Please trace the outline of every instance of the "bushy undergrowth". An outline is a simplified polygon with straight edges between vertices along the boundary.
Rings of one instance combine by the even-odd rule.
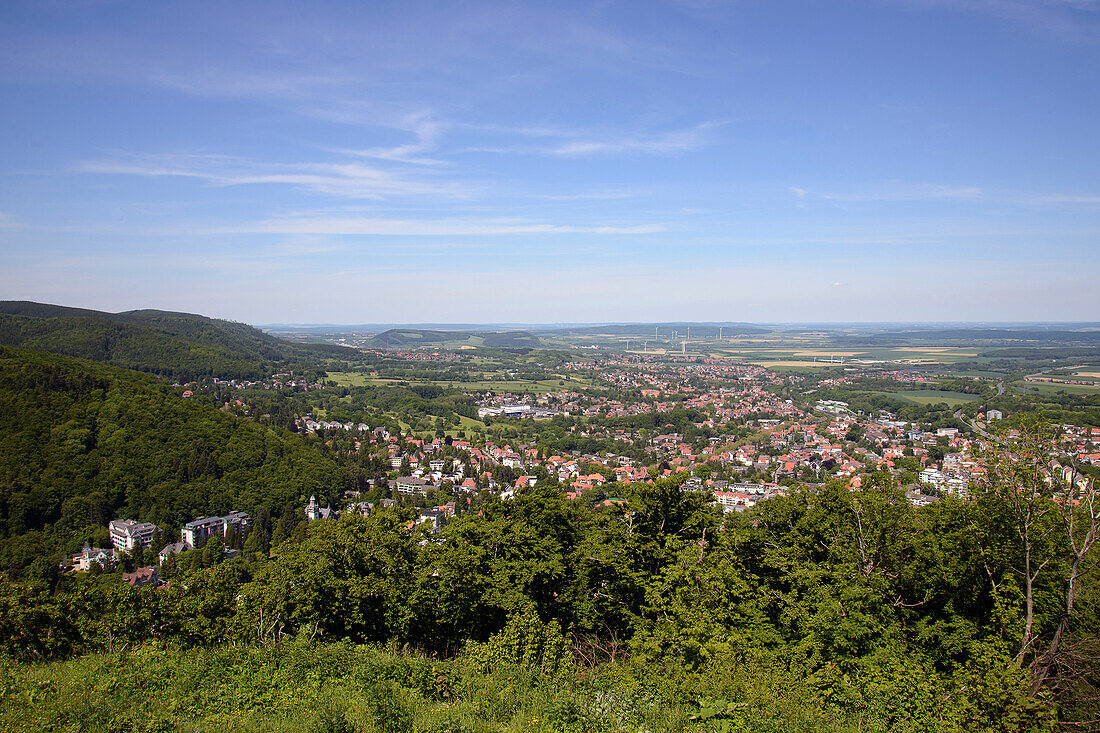
[[[303,637],[275,647],[175,649],[147,645],[127,651],[42,664],[7,662],[0,664],[0,729],[12,731],[87,731],[91,733],[183,731],[313,731],[329,733],[537,733],[659,733],[664,731],[769,732],[924,730],[1019,730],[1021,719],[982,722],[960,716],[966,709],[946,704],[938,719],[915,706],[916,719],[897,721],[884,712],[909,685],[919,686],[911,679],[849,687],[852,699],[831,702],[809,681],[775,663],[748,659],[719,660],[698,671],[625,662],[584,669],[571,665],[550,676],[537,667],[496,664],[489,670],[473,655],[443,660],[391,648],[343,643],[311,644]],[[914,696],[930,693],[914,688]]]

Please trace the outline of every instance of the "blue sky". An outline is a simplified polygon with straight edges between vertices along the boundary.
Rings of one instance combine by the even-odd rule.
[[[648,321],[1100,320],[1100,0],[933,0],[533,3],[9,2],[0,5],[0,296],[114,310],[156,306],[257,323]]]

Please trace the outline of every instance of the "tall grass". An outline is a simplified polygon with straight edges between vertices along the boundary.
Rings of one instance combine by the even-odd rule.
[[[588,668],[571,667],[553,677],[524,667],[500,667],[482,674],[477,663],[467,658],[441,660],[398,649],[343,643],[310,644],[302,639],[271,648],[205,648],[185,650],[149,645],[126,651],[42,664],[0,662],[0,731],[86,731],[90,733],[216,732],[437,733],[657,733],[683,731],[806,733],[887,730],[859,706],[829,707],[811,684],[779,665],[743,659],[721,662],[699,672],[627,662]]]

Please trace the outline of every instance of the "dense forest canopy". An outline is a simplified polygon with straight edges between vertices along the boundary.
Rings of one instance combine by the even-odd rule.
[[[302,503],[310,494],[336,499],[344,483],[343,470],[305,443],[301,437],[182,399],[177,390],[132,372],[51,355],[0,347],[0,413],[13,418],[0,436],[0,561],[4,567],[23,566],[38,554],[77,549],[110,519],[125,517],[175,527],[197,516],[263,506],[281,509],[287,502]]]
[[[132,311],[115,314],[19,301],[2,301],[0,305],[0,344],[45,351],[92,360],[184,381],[203,377],[258,379],[280,369],[302,369],[326,358],[356,359],[359,353],[349,348],[326,344],[295,344],[266,334],[248,325],[190,314],[151,310]]]

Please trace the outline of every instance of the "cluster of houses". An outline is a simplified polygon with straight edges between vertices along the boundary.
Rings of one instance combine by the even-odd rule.
[[[117,566],[120,553],[114,547],[108,548],[91,548],[90,543],[86,541],[81,551],[71,557],[71,566],[66,567],[63,563],[63,568],[88,572],[93,570],[93,565],[105,570],[112,570]],[[123,581],[135,587],[142,587],[148,585],[157,586],[161,584],[158,570],[156,566],[148,566],[135,569],[132,573],[124,573],[122,577]]]
[[[791,480],[818,483],[829,477],[844,479],[853,490],[861,486],[868,471],[881,471],[905,477],[911,502],[925,504],[944,492],[963,492],[985,472],[978,451],[987,436],[974,436],[953,427],[930,428],[900,420],[888,413],[858,415],[843,401],[810,397],[796,403],[779,395],[811,394],[822,388],[847,385],[866,376],[914,384],[934,381],[930,376],[900,367],[894,371],[850,369],[851,375],[831,377],[800,388],[806,376],[780,374],[759,366],[700,356],[675,360],[667,356],[629,354],[600,360],[597,376],[590,360],[562,365],[562,369],[596,377],[611,389],[561,390],[537,396],[505,393],[473,393],[479,416],[545,419],[559,415],[616,418],[690,410],[700,438],[686,437],[683,421],[653,430],[619,427],[629,421],[601,425],[601,420],[555,422],[576,438],[607,439],[630,447],[621,454],[551,451],[535,442],[477,440],[390,435],[385,429],[358,422],[326,421],[307,416],[299,423],[305,431],[342,430],[355,432],[355,448],[387,453],[392,477],[383,504],[401,497],[427,498],[433,490],[447,490],[465,505],[461,495],[488,491],[505,499],[548,478],[572,499],[606,486],[602,493],[613,498],[612,484],[646,483],[703,466],[720,466],[723,470],[689,487],[713,492],[715,503],[726,511],[742,511],[783,492],[782,484]],[[1100,431],[1078,434],[1073,426],[1066,426],[1067,435],[1077,440],[1077,459],[1100,466]],[[414,360],[453,361],[458,357],[449,352],[409,351],[398,355]],[[334,518],[340,513],[311,499],[305,514],[311,520]],[[447,504],[421,510],[420,520],[438,526],[448,515]],[[992,408],[978,417],[990,423],[1004,416]],[[369,513],[371,505],[361,504],[344,509]],[[212,531],[228,531],[211,523]]]
[[[622,484],[651,482],[711,462],[723,465],[729,473],[755,472],[774,485],[785,478],[804,478],[807,470],[822,481],[827,474],[857,480],[869,463],[881,470],[895,471],[900,458],[913,455],[919,463],[918,470],[930,466],[928,446],[943,438],[963,444],[955,429],[943,429],[940,435],[923,433],[904,422],[884,417],[874,420],[853,416],[842,403],[829,404],[830,410],[803,410],[769,392],[751,386],[725,394],[703,394],[687,401],[704,415],[697,427],[717,427],[737,418],[751,419],[766,437],[749,444],[733,435],[715,437],[704,442],[690,441],[677,431],[652,435],[625,429],[602,428],[591,424],[568,429],[580,437],[605,437],[642,448],[649,457],[644,463],[626,455],[573,453],[547,455],[534,443],[513,444],[439,438],[432,440],[391,436],[377,428],[368,438],[373,446],[388,446],[391,469],[405,468],[407,472],[390,481],[391,496],[424,497],[434,488],[473,494],[486,490],[504,497],[538,483],[537,471],[554,479],[570,497],[615,481]],[[494,466],[509,467],[519,474],[510,485],[501,485],[494,479]],[[856,424],[875,448],[860,447],[844,438]],[[758,498],[752,494],[748,497],[723,498],[723,506],[751,507]]]
[[[452,491],[476,492],[486,490],[504,497],[538,482],[537,474],[551,476],[570,497],[610,483],[649,482],[706,464],[720,463],[730,475],[743,472],[773,486],[785,480],[821,481],[830,476],[846,479],[854,489],[859,487],[867,470],[905,473],[933,494],[961,490],[981,471],[979,460],[967,456],[974,440],[952,426],[930,431],[883,412],[876,416],[855,414],[845,402],[819,399],[814,405],[800,406],[778,395],[774,385],[803,379],[797,376],[780,377],[761,367],[708,359],[678,364],[658,363],[628,355],[601,365],[601,378],[623,389],[636,389],[641,398],[565,390],[540,396],[501,394],[479,397],[482,414],[530,415],[543,408],[563,414],[615,417],[693,408],[701,417],[694,426],[719,434],[704,441],[687,439],[677,432],[661,433],[603,426],[596,422],[572,424],[565,429],[580,438],[607,438],[646,451],[646,461],[615,454],[547,454],[534,443],[495,444],[492,440],[481,441],[382,437],[376,431],[370,438],[371,445],[389,445],[391,469],[407,469],[393,484],[394,495],[423,496],[449,482]],[[768,494],[715,498],[724,507],[750,507]],[[753,425],[764,437],[745,442],[739,434],[720,434],[729,425]],[[511,485],[499,485],[494,478],[494,466],[510,467],[520,474]],[[443,471],[445,461],[436,456],[445,444],[457,449],[463,458],[453,460],[453,470]],[[918,373],[901,371],[878,374],[910,382],[929,381]],[[990,421],[1003,417],[994,409],[982,416]],[[841,385],[859,375],[825,380]],[[915,503],[930,501],[918,492]]]
[[[159,529],[155,524],[129,519],[115,519],[108,524],[108,535],[112,546],[108,548],[93,548],[87,541],[80,552],[71,557],[71,562],[63,566],[69,569],[89,572],[94,564],[107,571],[116,567],[122,555],[139,548],[146,551],[152,549],[159,536]],[[249,526],[250,518],[246,512],[234,511],[223,517],[199,517],[183,525],[180,541],[167,543],[158,551],[158,562],[163,564],[170,555],[201,547],[213,536],[227,538],[234,532],[241,534]],[[155,566],[146,566],[124,576],[124,580],[136,586],[160,583]],[[239,554],[238,550],[226,549],[227,558]]]

